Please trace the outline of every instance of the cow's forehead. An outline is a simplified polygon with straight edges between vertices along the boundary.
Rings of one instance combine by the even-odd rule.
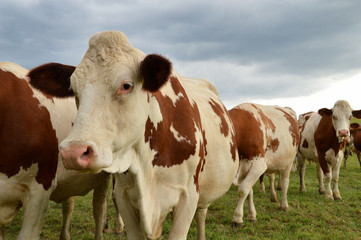
[[[130,78],[138,78],[139,65],[145,54],[139,50],[130,45],[125,35],[119,32],[109,31],[111,32],[104,32],[93,35],[89,41],[89,47],[84,57],[79,65],[78,65],[71,78],[72,83],[76,81],[75,85],[81,84],[85,82],[99,81],[111,84],[107,81],[121,81]],[[78,86],[71,86],[76,89]]]
[[[352,110],[348,102],[343,100],[341,100],[336,102],[332,110],[333,114],[333,115],[341,117],[344,116],[348,117],[351,116],[352,112]]]

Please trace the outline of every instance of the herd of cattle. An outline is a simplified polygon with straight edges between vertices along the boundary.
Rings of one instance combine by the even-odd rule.
[[[319,191],[331,199],[341,199],[338,187],[339,171],[343,155],[344,144],[348,143],[355,150],[361,150],[361,128],[357,125],[349,125],[352,117],[361,118],[361,111],[353,111],[347,101],[337,101],[332,109],[325,109],[300,115],[298,120],[295,112],[290,108],[243,103],[228,111],[220,100],[216,88],[208,81],[183,77],[172,69],[172,65],[166,58],[154,54],[146,55],[129,44],[123,33],[110,31],[96,34],[89,40],[89,48],[80,64],[76,67],[54,63],[45,64],[29,71],[13,63],[0,62],[0,110],[2,114],[0,121],[0,240],[5,239],[3,226],[9,224],[22,206],[24,211],[23,223],[17,239],[39,239],[49,200],[63,204],[63,226],[60,239],[71,239],[70,224],[74,203],[73,196],[82,196],[93,190],[93,214],[96,224],[95,239],[101,239],[110,177],[114,178],[114,203],[122,216],[128,239],[156,239],[161,236],[163,223],[168,214],[172,212],[172,225],[167,239],[186,239],[192,219],[196,219],[199,239],[205,239],[205,222],[208,206],[227,192],[232,183],[238,186],[239,200],[233,216],[232,226],[243,225],[243,210],[244,202],[248,196],[250,220],[256,220],[256,211],[253,201],[253,186],[264,173],[271,178],[271,200],[277,198],[274,188],[274,174],[279,173],[279,185],[282,191],[281,209],[288,209],[287,194],[290,173],[295,161],[299,164],[300,190],[305,191],[304,176],[306,159],[316,163],[319,182]],[[123,223],[119,217],[119,229]]]

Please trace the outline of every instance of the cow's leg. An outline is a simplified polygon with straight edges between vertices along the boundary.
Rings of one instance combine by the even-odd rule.
[[[321,194],[325,194],[325,190],[323,178],[324,178],[324,175],[321,167],[318,161],[317,164],[317,168],[316,166],[318,180],[319,182],[319,193]],[[327,185],[327,180],[326,183]]]
[[[62,202],[62,208],[63,222],[61,234],[60,236],[60,240],[70,240],[71,238],[71,225],[72,215],[74,208],[74,197],[70,197]]]
[[[298,166],[300,182],[300,190],[301,192],[305,192],[306,190],[304,178],[305,172],[306,167],[305,160],[302,156],[298,156],[298,164],[299,164]]]
[[[250,221],[255,221],[253,222],[257,221],[257,217],[256,219],[257,214],[254,203],[253,198],[253,188],[251,188],[248,195],[248,202],[249,206],[248,219]]]
[[[196,212],[195,217],[197,225],[198,237],[197,239],[200,240],[206,240],[205,233],[205,221],[207,213],[208,208],[198,208]]]
[[[275,183],[275,174],[273,173],[271,174],[269,174],[270,186],[271,193],[270,198],[271,202],[277,202],[277,200],[278,202],[277,195],[274,183]]]
[[[329,171],[329,173],[325,174],[326,191],[325,194],[326,192],[326,198],[332,200],[333,200],[332,188],[331,187],[332,175]]]
[[[182,240],[182,239],[186,240],[189,229],[197,208],[197,204],[199,196],[195,190],[194,188],[194,192],[189,192],[188,196],[182,195],[181,196],[177,206],[175,208],[173,214],[172,225],[169,233],[167,239],[177,239]]]
[[[110,178],[110,173],[95,189],[94,187],[93,198],[93,215],[95,222],[95,240],[101,240],[102,238],[103,231],[104,225],[104,217],[106,213],[107,207],[107,200],[108,190]]]
[[[238,171],[245,171],[249,170],[246,176],[243,180],[244,181],[238,180],[240,184],[238,190],[239,200],[233,216],[232,225],[238,227],[243,225],[243,210],[244,202],[251,190],[253,186],[257,181],[260,176],[266,171],[267,167],[266,162],[265,164],[265,159],[262,158],[251,161],[241,161],[241,165]],[[256,213],[252,213],[254,218],[256,215]],[[238,174],[239,178],[243,174]],[[253,211],[253,208],[248,210]],[[252,201],[253,199],[249,200]]]
[[[122,218],[120,214],[118,206],[117,207],[114,191],[113,189],[112,194],[112,200],[116,210],[116,213],[114,227],[114,233],[119,236],[122,235],[122,234],[124,230],[124,223]]]
[[[339,191],[338,184],[339,176],[339,172],[342,160],[342,157],[338,157],[338,158],[336,162],[335,166],[332,167],[332,174],[333,192],[333,197],[335,200],[339,200],[342,199]],[[338,153],[341,154],[343,153]]]
[[[356,154],[357,156],[358,161],[361,168],[361,156],[360,158],[361,152]]]
[[[278,190],[282,190],[281,185],[281,179],[279,176],[278,180],[278,184],[276,189]],[[292,164],[292,166],[293,166],[293,165]],[[291,168],[292,170],[292,167]]]
[[[127,239],[136,239],[138,240],[147,239],[144,233],[141,228],[140,218],[139,213],[132,205],[130,201],[127,193],[121,185],[121,181],[118,179],[121,174],[114,174],[113,176],[115,180],[114,195],[115,203],[123,219],[126,230]]]
[[[259,179],[260,184],[259,191],[263,193],[264,191],[265,193],[265,185],[263,180],[264,178],[264,174],[262,174]]]
[[[291,164],[288,166],[280,173],[279,178],[279,182],[282,192],[282,197],[281,206],[280,206],[282,210],[284,210],[288,209],[287,193],[288,191],[289,181],[290,173],[292,168],[292,164]]]
[[[42,227],[43,222],[47,211],[50,197],[52,190],[49,188],[46,192],[43,187],[43,186],[35,182],[30,185],[30,191],[25,198],[23,205],[24,212],[23,221],[22,227],[17,239],[26,240],[35,240],[39,239]]]
[[[5,240],[4,226],[2,225],[0,225],[0,240]]]

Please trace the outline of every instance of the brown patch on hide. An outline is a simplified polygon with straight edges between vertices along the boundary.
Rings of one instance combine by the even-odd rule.
[[[227,112],[225,108],[212,99],[211,98],[210,102],[209,102],[213,110],[216,114],[216,115],[220,117],[221,121],[220,126],[220,132],[226,137],[228,136],[229,132],[229,127],[226,121],[225,116],[226,112]]]
[[[253,114],[245,110],[236,107],[230,110],[229,113],[235,129],[237,147],[240,159],[246,159],[250,160],[257,156],[265,157],[265,151],[263,148],[264,142],[263,133],[261,129],[260,124],[256,119]]]
[[[307,140],[305,138],[302,145],[303,148],[308,149],[309,145]]]
[[[300,140],[300,135],[298,123],[297,119],[295,119],[292,115],[280,108],[275,108],[284,113],[284,117],[287,119],[290,124],[289,131],[292,137],[292,140],[293,146],[299,146]]]
[[[197,105],[193,105],[191,104],[185,91],[176,77],[171,77],[169,80],[175,94],[179,96],[178,101],[174,104],[171,98],[166,95],[164,95],[159,91],[150,94],[155,97],[159,105],[163,120],[155,126],[148,116],[145,131],[145,142],[149,142],[151,149],[157,152],[152,162],[153,166],[170,167],[174,165],[179,165],[196,153],[196,146],[199,141],[196,136],[197,127],[199,131],[202,131],[200,117]],[[178,137],[184,140],[178,141],[170,130],[171,126],[177,131]],[[204,144],[204,139],[201,144]]]
[[[38,171],[35,177],[36,181],[43,186],[45,190],[49,189],[53,180],[54,180],[57,168],[58,154],[58,143],[55,131],[52,126],[49,113],[45,107],[41,106],[39,101],[33,96],[34,94],[27,81],[16,77],[13,73],[0,71],[0,111],[2,114],[0,120],[0,156],[0,172],[5,174],[10,178],[18,173],[22,169],[26,170],[34,164],[38,165]]]

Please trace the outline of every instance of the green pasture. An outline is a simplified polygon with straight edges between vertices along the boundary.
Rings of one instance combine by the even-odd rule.
[[[259,183],[255,184],[254,189],[255,194],[254,198],[258,216],[258,222],[245,221],[245,225],[241,228],[231,228],[231,222],[233,213],[238,199],[236,187],[232,186],[227,194],[212,204],[209,209],[206,224],[206,235],[207,239],[296,239],[361,239],[361,169],[354,155],[348,160],[347,168],[341,167],[339,185],[342,201],[327,201],[323,195],[319,195],[315,164],[307,164],[305,180],[307,190],[304,194],[299,192],[299,178],[297,172],[291,174],[290,184],[288,194],[289,209],[284,212],[279,209],[279,202],[275,203],[269,201],[268,178],[265,178],[266,188],[266,194],[258,191]],[[91,207],[91,193],[84,197],[77,197],[75,209],[73,216],[72,230],[73,240],[94,239],[94,224]],[[61,205],[51,201],[41,236],[41,239],[48,240],[59,239],[62,218]],[[14,240],[21,227],[21,214],[18,215],[11,225],[6,227],[6,239]],[[108,211],[111,228],[114,222],[114,205],[109,201]],[[188,239],[196,239],[196,227],[194,222],[189,230]],[[126,239],[126,235],[119,237],[111,233],[104,233],[104,239]],[[171,223],[168,218],[164,227],[162,239],[165,239]],[[246,202],[245,207],[245,219],[248,211]]]

